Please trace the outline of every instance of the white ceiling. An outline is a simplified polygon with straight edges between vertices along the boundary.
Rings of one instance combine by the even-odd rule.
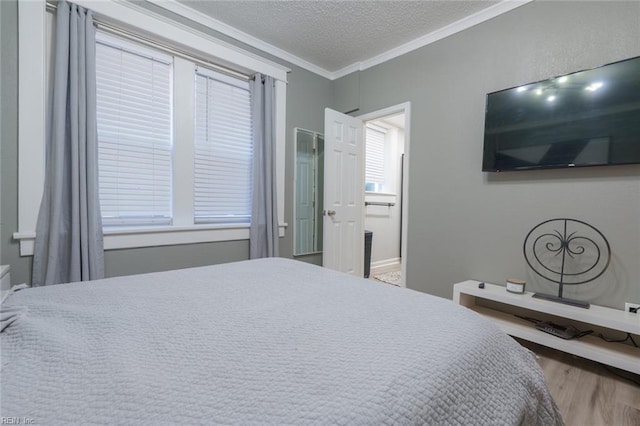
[[[517,7],[529,1],[451,0],[360,0],[342,1],[320,0],[233,0],[149,0],[158,5],[182,14],[255,47],[330,78],[335,78],[358,69],[363,69],[424,45]]]

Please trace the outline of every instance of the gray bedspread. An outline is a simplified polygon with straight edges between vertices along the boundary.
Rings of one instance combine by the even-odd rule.
[[[363,425],[406,424],[451,425],[554,425],[562,422],[533,355],[476,313],[446,300],[410,290],[358,278],[292,260],[269,259],[21,290],[7,297],[2,308],[20,309],[21,315],[1,333],[1,416],[32,420],[36,424],[187,424],[290,425],[313,424]]]

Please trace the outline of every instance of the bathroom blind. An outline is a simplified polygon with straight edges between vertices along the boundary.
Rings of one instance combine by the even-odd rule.
[[[365,149],[365,182],[370,183],[382,184],[385,180],[385,142],[386,132],[367,125],[365,134],[366,138]]]

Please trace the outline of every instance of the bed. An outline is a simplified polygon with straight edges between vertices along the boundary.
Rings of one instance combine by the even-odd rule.
[[[36,424],[201,424],[282,425],[325,424],[352,425],[418,424],[439,425],[559,425],[563,423],[533,355],[476,313],[438,297],[351,276],[293,260],[261,259],[220,265],[20,290],[9,295],[2,304],[5,329],[1,333],[1,369],[0,405],[2,418],[30,419]]]

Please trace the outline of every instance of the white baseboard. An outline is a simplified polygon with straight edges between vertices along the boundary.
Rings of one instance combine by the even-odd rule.
[[[401,266],[401,258],[393,258],[391,259],[387,259],[379,261],[373,262],[371,264],[370,276],[387,272],[398,270],[400,270]]]

